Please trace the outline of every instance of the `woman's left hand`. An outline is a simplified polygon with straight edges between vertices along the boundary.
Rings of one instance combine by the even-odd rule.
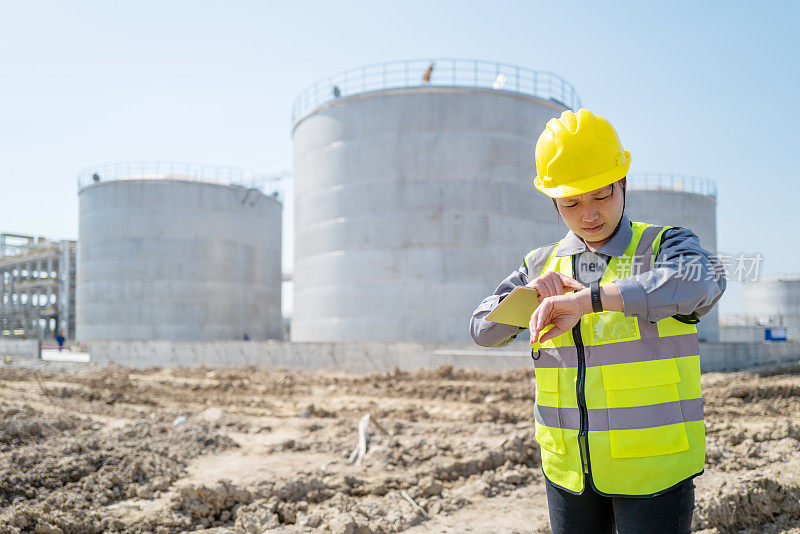
[[[585,311],[583,301],[585,297],[584,293],[588,290],[561,295],[557,295],[545,298],[534,311],[530,320],[529,327],[532,343],[537,341],[541,343],[558,336],[571,329],[580,320],[581,316],[589,312]],[[538,339],[542,330],[549,325],[553,326]]]

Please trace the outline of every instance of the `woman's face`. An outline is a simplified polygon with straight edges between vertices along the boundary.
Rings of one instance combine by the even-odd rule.
[[[620,182],[616,182],[610,185],[579,195],[555,199],[558,211],[569,228],[587,243],[591,243],[595,248],[599,248],[610,238],[622,216],[623,210],[623,194]]]

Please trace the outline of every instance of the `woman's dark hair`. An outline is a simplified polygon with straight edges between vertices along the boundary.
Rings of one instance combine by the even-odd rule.
[[[623,212],[624,212],[626,196],[626,176],[616,182],[612,182],[612,194],[615,189],[613,185],[619,182],[622,189],[623,197]],[[557,212],[558,210],[557,203],[555,198],[552,198],[553,203],[555,208]]]

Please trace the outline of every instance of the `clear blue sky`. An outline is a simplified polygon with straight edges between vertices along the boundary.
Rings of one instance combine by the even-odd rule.
[[[459,57],[501,61],[559,73],[577,88],[584,106],[610,119],[633,158],[631,171],[679,172],[712,177],[719,186],[718,245],[720,253],[762,252],[765,273],[799,271],[796,159],[800,132],[799,2],[478,2],[429,0],[396,2],[270,2],[264,1],[0,2],[0,179],[3,185],[0,230],[77,238],[76,173],[92,164],[122,160],[161,159],[227,164],[268,172],[292,169],[290,109],[295,96],[307,85],[327,75],[366,63],[418,57]]]

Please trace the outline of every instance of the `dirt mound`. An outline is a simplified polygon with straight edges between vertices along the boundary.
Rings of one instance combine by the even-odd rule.
[[[44,414],[27,404],[17,405],[1,402],[0,407],[0,452],[28,443],[34,442],[61,432],[92,424],[88,420],[61,413],[53,414]]]
[[[154,492],[166,490],[180,476],[189,459],[199,454],[236,446],[230,438],[213,432],[203,425],[190,424],[176,425],[137,421],[115,428],[104,428],[99,424],[73,426],[51,439],[25,444],[0,457],[0,503],[3,507],[0,517],[0,524],[6,525],[10,532],[56,527],[65,532],[95,532],[121,530],[122,525],[100,512],[103,506],[125,499],[153,496]]]
[[[723,480],[716,493],[700,494],[696,500],[697,507],[692,528],[703,529],[714,528],[721,532],[730,532],[750,528],[758,532],[784,532],[783,528],[800,527],[800,481],[790,482],[755,473],[740,474],[729,480]]]
[[[0,532],[79,533],[109,532],[174,534],[208,528],[207,534],[285,532],[384,533],[407,531],[461,532],[466,524],[476,532],[548,532],[546,499],[532,420],[533,373],[531,369],[490,372],[442,366],[436,369],[365,374],[239,368],[153,369],[137,370],[116,367],[72,373],[0,367],[0,527]],[[703,375],[708,449],[705,475],[698,477],[695,528],[708,532],[791,532],[798,526],[798,480],[790,474],[800,471],[800,365],[756,372]],[[359,464],[350,460],[359,441],[358,425],[363,415],[370,414],[366,452]]]

